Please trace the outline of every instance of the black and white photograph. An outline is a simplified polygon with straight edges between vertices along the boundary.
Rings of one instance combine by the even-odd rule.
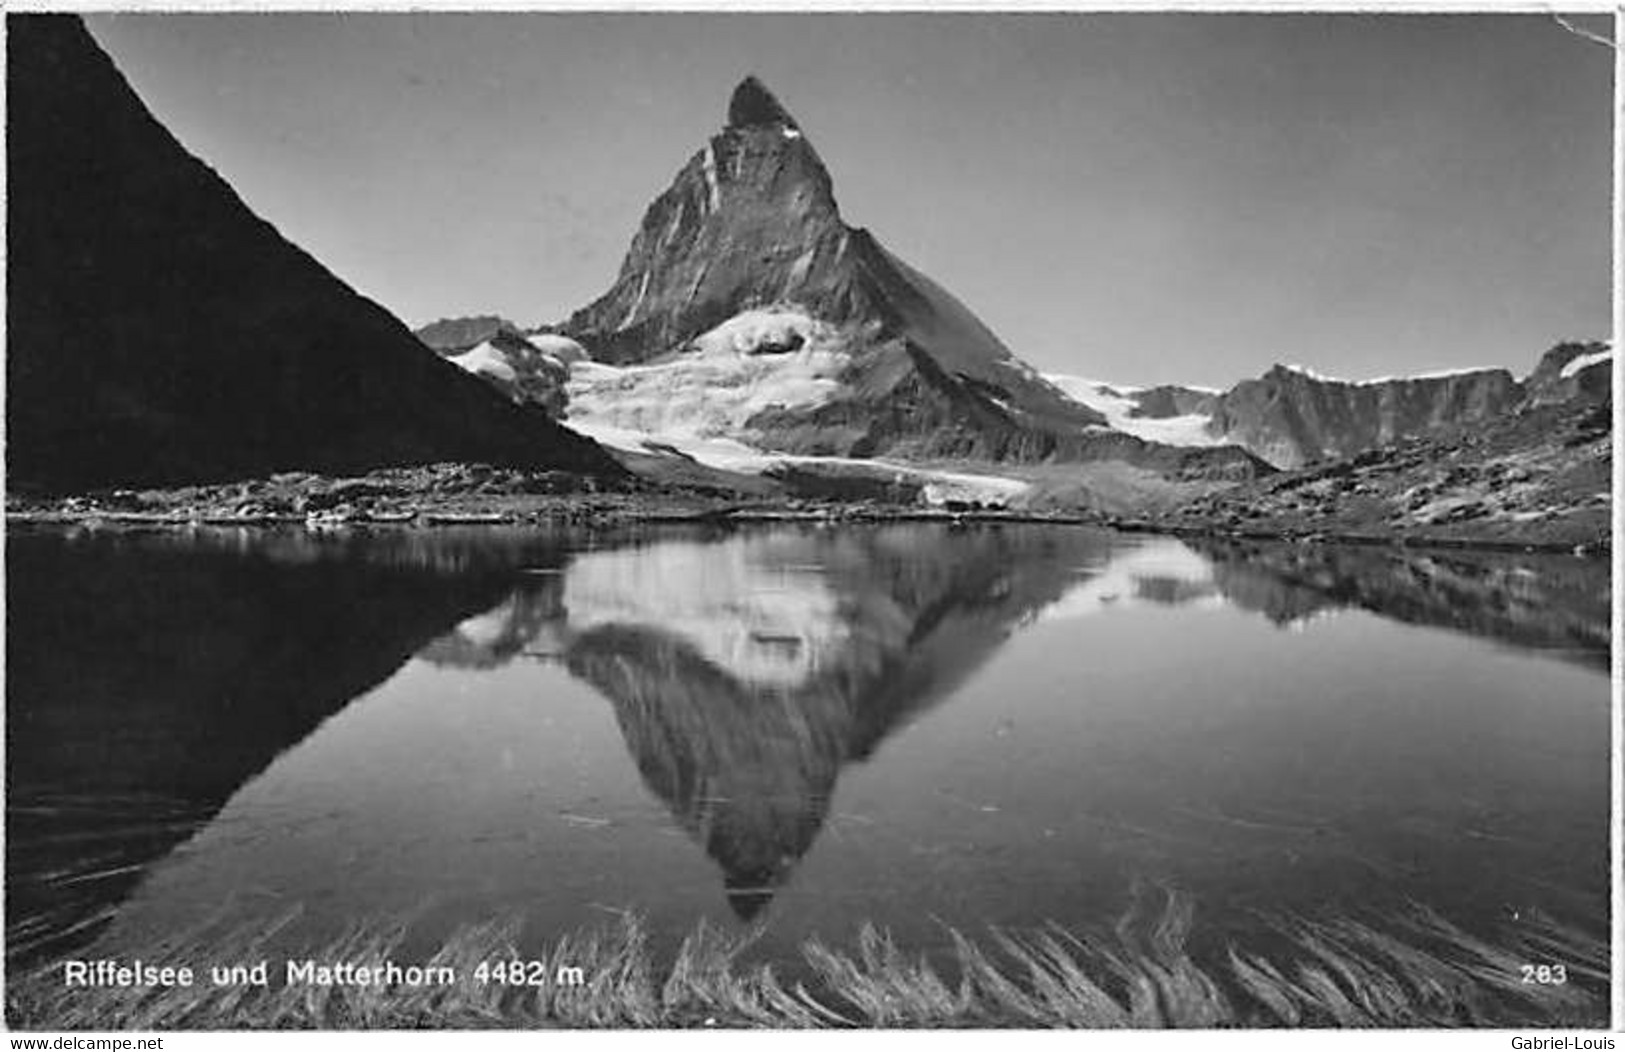
[[[5,17],[4,1007],[7,1030],[39,1036],[253,1031],[1306,1029],[1487,1030],[1610,1050],[1616,955],[1614,569],[1617,12],[1470,9],[79,10],[13,6]]]

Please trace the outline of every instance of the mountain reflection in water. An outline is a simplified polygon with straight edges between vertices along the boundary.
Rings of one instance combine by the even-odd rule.
[[[747,920],[769,902],[774,888],[818,836],[839,773],[918,712],[950,694],[1026,618],[1064,593],[1076,562],[1106,557],[1105,539],[1084,533],[982,530],[922,536],[917,527],[842,533],[823,531],[740,535],[715,542],[681,541],[578,556],[558,575],[532,577],[490,613],[466,621],[421,652],[427,660],[481,669],[521,655],[557,662],[607,697],[643,780],[722,869],[730,906]]]
[[[419,649],[451,625],[502,600],[521,562],[556,557],[561,545],[529,535],[449,531],[364,537],[209,528],[185,532],[7,531],[7,762],[6,923],[8,956],[24,958],[69,949],[103,927],[149,865],[195,832],[249,779],[357,697],[389,678]]]
[[[1283,624],[1343,609],[1361,609],[1401,622],[1449,629],[1550,653],[1606,672],[1610,666],[1611,589],[1609,565],[1604,561],[1547,554],[1509,554],[1466,550],[1414,551],[1374,546],[1297,545],[1194,540],[1190,549],[1213,564],[1215,583],[1227,600],[1239,608],[1257,611]]]
[[[187,892],[158,913],[194,912],[236,892],[231,874],[263,872],[292,850],[253,835],[254,785],[292,777],[310,744],[339,733],[351,701],[384,693],[413,664],[459,676],[496,674],[532,662],[605,698],[642,783],[719,869],[729,906],[742,919],[759,915],[820,838],[842,773],[966,684],[1012,636],[1036,622],[1149,608],[1245,609],[1289,628],[1350,608],[1545,650],[1599,670],[1609,662],[1607,573],[1592,563],[1560,558],[1146,540],[1072,528],[904,526],[837,529],[796,528],[735,532],[675,530],[588,535],[486,530],[333,535],[203,530],[187,534],[8,534],[8,955],[54,954],[98,936],[134,891],[152,907]],[[303,829],[299,808],[332,813],[320,786],[277,797],[288,829]],[[551,698],[539,695],[513,719],[546,719]],[[154,881],[154,864],[190,838],[190,850]],[[316,891],[348,874],[331,871],[298,875]],[[229,836],[212,828],[223,808],[235,815]],[[413,774],[395,766],[388,775],[410,788]]]

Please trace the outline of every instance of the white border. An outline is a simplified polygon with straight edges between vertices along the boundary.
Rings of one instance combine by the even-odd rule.
[[[1444,1044],[1476,1048],[1512,1048],[1514,1039],[1569,1037],[1571,1051],[1579,1031],[1352,1031],[1110,1032],[952,1031],[687,1032],[623,1031],[560,1031],[306,1032],[284,1033],[211,1032],[74,1034],[79,1038],[164,1038],[163,1049],[259,1049],[296,1042],[302,1047],[384,1049],[465,1047],[465,1042],[512,1047],[541,1041],[573,1047],[602,1047],[609,1042],[713,1050],[722,1045],[759,1050],[762,1042],[803,1045],[839,1040],[867,1047],[893,1042],[947,1044],[994,1041],[1073,1048],[1081,1040],[1111,1048],[1300,1048],[1307,1038],[1318,1047],[1407,1049]],[[4,13],[375,12],[713,12],[736,13],[906,12],[1343,13],[1515,13],[1614,14],[1614,40],[1625,41],[1625,0],[1577,0],[1556,4],[1503,0],[1323,0],[1314,4],[1252,0],[1207,0],[1185,3],[1162,0],[1118,0],[1106,3],[1065,3],[1054,0],[996,3],[967,0],[803,0],[788,3],[771,0],[553,0],[543,3],[478,0],[354,0],[347,2],[280,3],[275,0],[219,0],[176,3],[165,0],[0,0]],[[1617,353],[1614,359],[1612,610],[1612,679],[1610,848],[1612,885],[1612,1032],[1625,1028],[1625,847],[1622,841],[1622,794],[1625,790],[1625,705],[1621,701],[1625,670],[1619,644],[1625,621],[1625,599],[1618,585],[1625,575],[1620,497],[1625,491],[1625,439],[1619,427],[1625,370]],[[1616,44],[1614,82],[1613,285],[1612,344],[1617,349],[1625,329],[1625,166],[1625,47]],[[5,49],[0,45],[0,107],[5,101]],[[0,202],[5,199],[5,169],[0,167]],[[1613,1046],[1625,1052],[1625,1039],[1613,1038]],[[0,312],[0,344],[4,338],[4,316]],[[56,1031],[29,1035],[54,1039]],[[4,557],[0,554],[0,583],[4,578]],[[0,764],[4,758],[4,739],[0,736]]]
[[[1326,0],[1311,4],[1279,0],[1109,0],[1070,2],[1063,0],[869,0],[577,0],[352,0],[348,2],[253,0],[123,0],[0,0],[0,6],[12,13],[71,12],[75,13],[352,12],[432,12],[531,13],[564,12],[622,13],[629,12],[812,13],[835,12],[908,12],[931,13],[981,12],[1001,14],[1040,12],[1121,13],[1210,13],[1331,14],[1354,13],[1389,14],[1442,13],[1481,14],[1616,14],[1616,26],[1625,4],[1603,0],[1543,3],[1532,0]]]

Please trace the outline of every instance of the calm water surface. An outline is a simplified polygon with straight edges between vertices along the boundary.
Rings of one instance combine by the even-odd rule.
[[[1260,908],[1367,914],[1415,900],[1483,931],[1533,908],[1606,934],[1609,726],[1607,565],[1571,558],[1198,543],[1066,528],[902,526],[560,535],[496,531],[315,535],[216,530],[185,534],[13,532],[8,536],[7,952],[20,959],[89,948],[113,956],[205,917],[248,921],[299,914],[277,937],[288,949],[325,942],[364,918],[415,917],[409,946],[427,949],[460,923],[516,914],[535,943],[636,910],[668,941],[704,917],[724,927],[764,926],[758,954],[783,954],[812,934],[839,942],[868,920],[925,949],[944,944],[944,926],[1109,925],[1145,881],[1188,892],[1205,929],[1245,937]]]

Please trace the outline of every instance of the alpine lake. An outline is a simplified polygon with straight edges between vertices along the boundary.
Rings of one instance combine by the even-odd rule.
[[[1609,886],[1610,600],[1607,562],[1552,555],[1181,539],[1068,526],[919,523],[748,528],[635,526],[593,532],[495,528],[341,530],[12,528],[7,534],[6,944],[14,967],[73,958],[132,958],[179,931],[265,931],[257,956],[299,957],[372,923],[401,925],[396,960],[422,960],[462,926],[507,918],[524,954],[632,913],[646,925],[653,953],[668,952],[699,924],[752,936],[745,955],[797,972],[797,948],[812,939],[843,946],[869,925],[925,959],[948,957],[957,933],[1100,930],[1186,902],[1193,954],[1269,953],[1284,938],[1281,917],[1354,920],[1373,931],[1417,911],[1497,946],[1537,919],[1607,942]]]

